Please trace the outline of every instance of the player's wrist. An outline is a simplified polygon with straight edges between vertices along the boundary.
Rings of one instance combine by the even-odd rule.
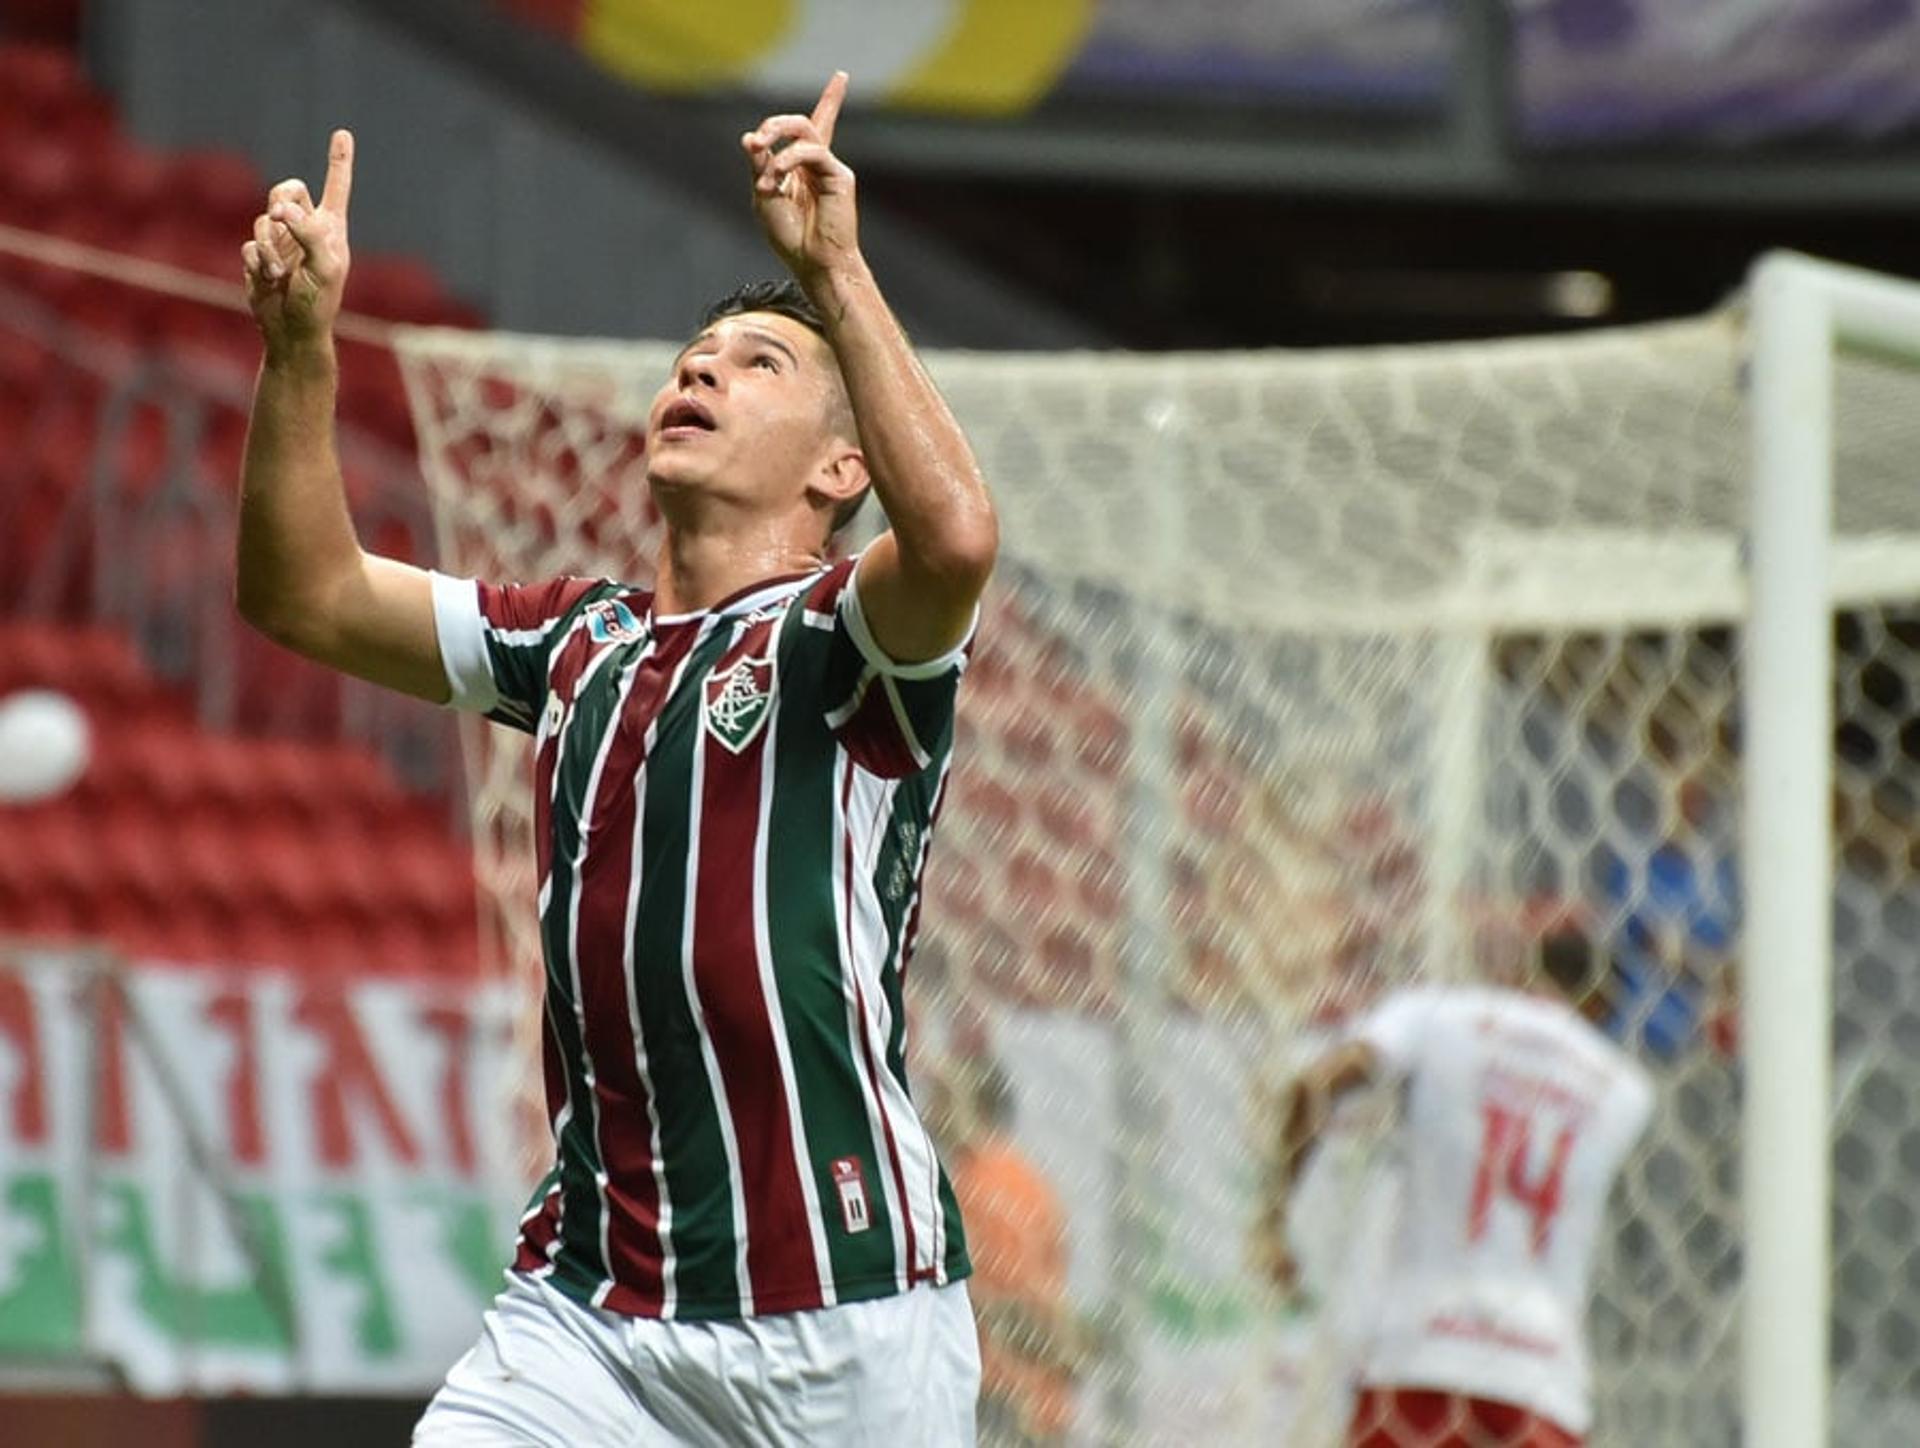
[[[331,328],[296,335],[266,333],[264,354],[265,366],[271,371],[290,376],[308,378],[325,378],[333,375],[338,365]]]
[[[830,330],[863,300],[878,294],[874,277],[862,253],[854,249],[816,267],[796,269],[796,279],[828,324]]]

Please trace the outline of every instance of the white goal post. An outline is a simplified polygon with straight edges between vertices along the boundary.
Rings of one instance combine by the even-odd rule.
[[[1751,278],[1753,490],[1745,700],[1747,781],[1743,858],[1746,909],[1743,1004],[1747,1067],[1743,1191],[1747,1243],[1742,1378],[1747,1441],[1755,1448],[1800,1448],[1832,1441],[1829,1419],[1832,1168],[1832,857],[1833,697],[1834,627],[1835,585],[1847,582],[1834,548],[1835,352],[1843,342],[1907,356],[1920,355],[1920,285],[1787,253],[1762,259]]]

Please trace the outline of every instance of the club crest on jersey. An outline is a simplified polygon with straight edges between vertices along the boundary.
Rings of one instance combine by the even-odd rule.
[[[597,643],[624,643],[636,641],[642,636],[642,626],[638,618],[626,604],[616,599],[596,602],[585,611],[590,639]]]
[[[724,672],[714,672],[705,682],[705,726],[721,744],[736,754],[743,752],[763,728],[771,711],[774,689],[774,663],[770,657],[740,659]]]

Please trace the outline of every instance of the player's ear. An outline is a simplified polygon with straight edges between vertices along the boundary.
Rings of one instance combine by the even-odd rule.
[[[816,473],[811,491],[832,510],[836,511],[844,504],[865,491],[870,485],[871,479],[864,453],[856,446],[836,438],[831,444]]]

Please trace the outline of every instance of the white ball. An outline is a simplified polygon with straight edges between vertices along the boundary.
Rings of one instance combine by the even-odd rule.
[[[27,804],[50,798],[68,789],[84,772],[91,754],[91,729],[86,715],[71,698],[55,691],[31,688],[0,698],[0,803]]]

